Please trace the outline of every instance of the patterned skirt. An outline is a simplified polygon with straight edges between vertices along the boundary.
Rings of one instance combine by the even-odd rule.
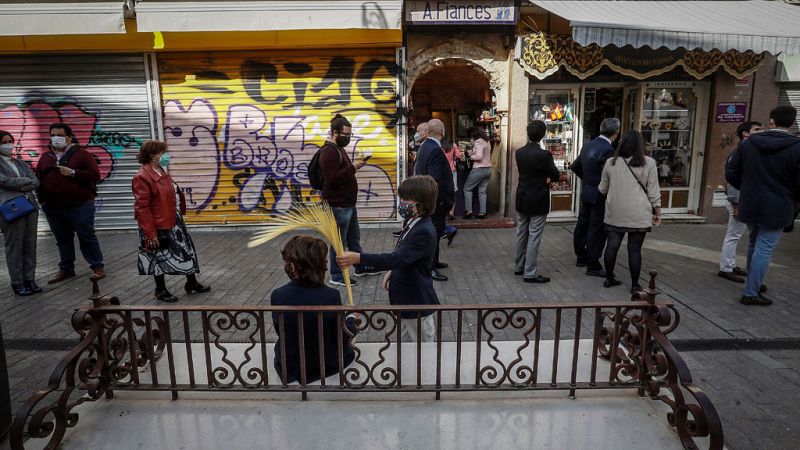
[[[157,230],[157,237],[160,244],[159,249],[147,250],[140,246],[138,256],[138,269],[140,275],[187,275],[200,272],[194,245],[182,217],[178,215],[176,224],[171,230]],[[144,232],[140,228],[139,232],[140,242],[144,242]]]

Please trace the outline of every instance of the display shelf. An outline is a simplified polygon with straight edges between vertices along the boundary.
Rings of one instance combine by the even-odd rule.
[[[649,112],[670,113],[674,113],[689,114],[689,111],[682,109],[643,109],[642,112]]]
[[[661,133],[668,132],[690,132],[692,131],[688,129],[684,129],[678,130],[672,129],[666,130],[668,129],[642,129],[641,131],[642,133],[657,132]]]

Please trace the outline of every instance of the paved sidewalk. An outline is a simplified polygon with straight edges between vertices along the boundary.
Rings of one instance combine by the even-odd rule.
[[[795,316],[800,286],[797,270],[800,264],[800,233],[784,235],[766,281],[775,304],[769,307],[748,307],[737,303],[742,286],[717,277],[719,250],[725,227],[717,225],[666,225],[656,228],[645,241],[644,270],[658,270],[658,283],[664,299],[676,302],[682,320],[671,339],[800,339],[800,323]],[[611,300],[627,299],[630,286],[624,246],[620,253],[616,275],[625,283],[619,288],[603,289],[601,279],[586,276],[573,263],[571,225],[547,225],[540,257],[543,272],[554,279],[547,285],[530,285],[513,275],[514,230],[461,230],[451,247],[442,246],[442,260],[451,264],[444,272],[451,281],[435,284],[443,304],[529,302],[565,303],[570,301]],[[779,350],[775,351],[683,352],[698,385],[707,392],[722,416],[728,448],[793,448],[800,437],[794,417],[800,414],[800,350]],[[252,250],[245,247],[251,231],[205,232],[193,232],[201,264],[200,281],[213,287],[212,293],[185,297],[182,277],[168,277],[168,287],[186,304],[268,304],[270,292],[287,281],[280,259],[281,240]],[[89,269],[79,260],[79,277],[54,287],[46,285],[46,279],[56,272],[57,254],[52,237],[39,239],[39,280],[46,293],[26,298],[12,296],[5,267],[0,268],[0,316],[5,340],[75,338],[68,318],[90,293]],[[108,278],[101,283],[103,292],[120,296],[123,304],[154,304],[152,279],[136,275],[136,233],[101,233]],[[61,352],[11,349],[7,351],[14,409],[37,388],[43,387]],[[387,294],[379,287],[380,277],[366,277],[353,289],[357,304],[387,304]],[[390,229],[366,229],[362,231],[363,247],[368,251],[388,251],[395,242]],[[746,242],[740,244],[740,255],[744,254]]]

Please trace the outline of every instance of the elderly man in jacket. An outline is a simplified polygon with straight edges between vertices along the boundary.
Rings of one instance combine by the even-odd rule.
[[[570,168],[582,181],[578,221],[575,227],[573,237],[574,251],[577,257],[576,266],[581,267],[587,267],[586,274],[592,276],[605,277],[605,273],[599,261],[606,241],[606,235],[604,226],[605,196],[598,191],[598,187],[606,160],[613,155],[614,150],[612,144],[618,137],[620,130],[620,121],[616,118],[606,118],[601,123],[599,136],[582,147],[580,155],[573,163]]]
[[[726,169],[726,180],[740,191],[740,201],[737,213],[739,220],[747,225],[750,231],[748,251],[747,280],[739,303],[750,305],[771,305],[772,300],[763,295],[762,283],[783,230],[792,226],[797,210],[797,204],[800,199],[800,138],[793,135],[789,130],[796,120],[797,110],[789,106],[780,106],[770,112],[770,130],[752,135],[738,147],[729,160]]]
[[[516,194],[517,226],[517,243],[514,275],[523,275],[523,281],[533,283],[547,283],[551,278],[541,275],[537,262],[539,248],[543,234],[546,218],[550,208],[550,182],[558,179],[560,174],[550,153],[542,149],[539,143],[545,135],[546,127],[544,122],[536,120],[528,124],[527,131],[529,143],[516,151],[515,156],[518,168],[519,178]]]

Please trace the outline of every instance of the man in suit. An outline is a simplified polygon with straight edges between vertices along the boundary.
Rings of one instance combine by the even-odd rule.
[[[546,134],[546,126],[544,122],[539,120],[534,120],[527,127],[529,143],[516,151],[515,155],[519,174],[519,181],[516,193],[517,227],[517,244],[515,266],[515,275],[523,275],[524,282],[537,283],[548,283],[551,278],[540,275],[537,263],[538,253],[546,218],[550,208],[550,194],[549,183],[559,179],[560,174],[550,153],[542,149],[539,143]]]
[[[444,234],[446,217],[455,202],[455,190],[449,164],[441,146],[441,141],[444,136],[445,129],[442,120],[434,119],[428,121],[427,138],[418,149],[414,171],[414,175],[429,175],[437,182],[438,192],[436,209],[431,218],[437,233],[437,239],[433,266],[431,270],[431,277],[437,281],[447,281],[447,277],[439,272],[438,269],[444,268],[448,265],[439,261],[439,241]]]
[[[573,239],[574,250],[577,257],[576,266],[581,267],[586,267],[586,274],[592,276],[605,277],[605,273],[599,261],[602,254],[606,239],[604,224],[605,197],[598,190],[603,168],[607,159],[612,156],[614,151],[612,144],[619,135],[620,129],[620,121],[616,118],[606,118],[601,123],[599,136],[588,143],[581,149],[581,153],[569,168],[582,180],[579,213],[578,220],[574,230]]]

